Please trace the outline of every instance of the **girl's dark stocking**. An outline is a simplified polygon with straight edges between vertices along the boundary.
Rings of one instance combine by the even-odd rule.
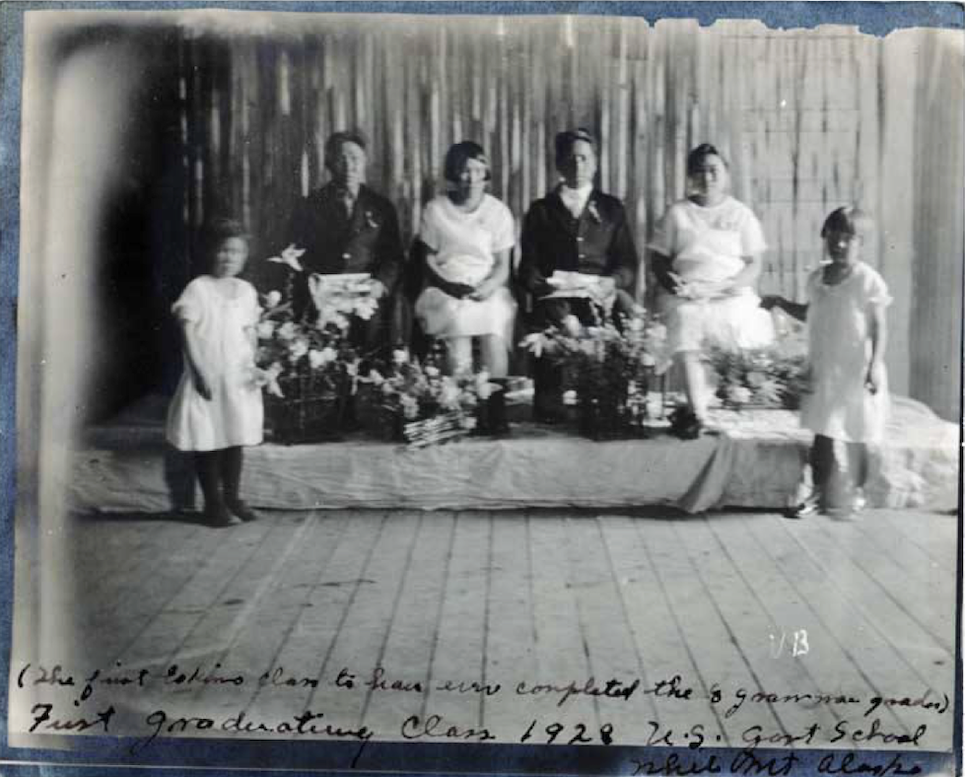
[[[820,495],[822,509],[839,509],[847,507],[851,500],[851,488],[863,488],[868,476],[868,463],[867,450],[864,444],[852,443],[840,444],[836,447],[833,439],[817,434],[811,452],[812,474],[816,493]]]
[[[221,466],[222,450],[197,452],[195,458],[197,475],[203,494],[205,505],[205,515],[211,524],[221,526],[230,524],[230,518],[227,512],[221,486]]]
[[[848,443],[847,447],[849,458],[849,468],[852,475],[852,485],[856,488],[863,489],[867,481],[869,472],[869,459],[867,446],[863,443]]]
[[[833,439],[820,435],[816,435],[810,451],[809,462],[811,466],[814,491],[822,503],[826,503],[828,492],[835,467]]]
[[[225,501],[228,505],[239,500],[239,494],[243,454],[240,446],[226,448],[222,451],[220,475],[224,486]]]
[[[221,477],[224,484],[224,496],[226,505],[229,511],[244,521],[249,522],[257,519],[257,514],[241,500],[239,495],[243,462],[243,449],[240,445],[227,448],[222,451],[221,466]]]

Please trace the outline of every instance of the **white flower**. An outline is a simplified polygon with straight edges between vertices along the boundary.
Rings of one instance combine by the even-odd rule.
[[[533,333],[528,335],[521,341],[520,346],[534,354],[538,358],[542,355],[547,339],[543,333]]]
[[[401,401],[404,417],[410,420],[415,419],[418,415],[419,407],[416,399],[408,395],[403,394],[400,401]]]
[[[746,379],[748,384],[753,387],[760,387],[767,379],[767,375],[761,372],[755,370],[747,373]]]
[[[377,310],[378,304],[376,300],[370,297],[361,297],[356,300],[354,304],[354,313],[363,320],[370,320]]]
[[[319,300],[315,300],[318,311],[317,329],[322,329],[338,315],[338,310],[335,306],[325,303],[319,304]]]
[[[306,355],[309,350],[309,344],[308,340],[302,337],[297,337],[291,344],[289,352],[289,358],[294,361]]]
[[[664,338],[667,334],[667,329],[664,324],[657,322],[652,322],[648,328],[648,333],[651,337],[658,338]]]
[[[727,391],[727,399],[734,404],[745,404],[751,400],[752,396],[750,389],[743,386],[730,386]]]
[[[393,350],[392,355],[393,364],[400,365],[407,363],[409,359],[408,353],[405,348],[401,348]]]
[[[320,351],[320,357],[322,360],[322,365],[333,361],[337,358],[337,351],[330,346],[327,346]]]
[[[427,365],[424,369],[425,375],[430,378],[434,378],[440,376],[440,370],[436,366],[432,365]]]
[[[265,304],[268,309],[273,308],[280,304],[283,295],[277,290],[272,290],[265,295]]]
[[[582,326],[579,320],[575,315],[569,314],[562,321],[562,328],[571,336],[576,337],[580,335],[582,331]]]
[[[489,381],[490,377],[488,371],[482,370],[474,376],[474,378],[476,393],[479,398],[484,400],[489,398],[492,392],[493,386]]]
[[[257,385],[265,387],[269,394],[282,398],[285,397],[279,386],[277,380],[282,371],[282,366],[276,362],[266,369],[255,369],[255,381]]]
[[[277,331],[278,337],[286,341],[294,339],[297,334],[295,324],[289,321],[280,326]]]
[[[282,251],[280,256],[275,256],[268,258],[269,262],[284,264],[294,270],[300,272],[304,271],[298,259],[305,253],[305,249],[299,249],[293,244],[291,244]]]
[[[564,393],[562,398],[564,405],[575,405],[577,401],[577,394],[575,390],[569,390]]]
[[[257,324],[257,334],[260,339],[270,339],[275,330],[276,322],[269,320],[263,320]]]
[[[458,407],[461,392],[458,386],[450,380],[444,379],[440,396],[440,404],[447,408],[453,408]]]
[[[309,361],[310,365],[313,370],[318,369],[326,363],[322,352],[317,349],[311,349],[308,353]]]

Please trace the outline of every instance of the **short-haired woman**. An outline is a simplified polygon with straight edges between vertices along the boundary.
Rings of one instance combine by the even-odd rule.
[[[444,170],[448,191],[429,200],[423,213],[419,234],[427,284],[417,299],[414,312],[426,334],[447,341],[450,372],[472,370],[472,340],[478,337],[483,364],[496,384],[503,383],[508,371],[508,358],[516,306],[507,284],[510,271],[510,252],[515,242],[514,218],[507,206],[485,191],[491,177],[489,162],[482,147],[471,140],[452,145],[446,154]]]

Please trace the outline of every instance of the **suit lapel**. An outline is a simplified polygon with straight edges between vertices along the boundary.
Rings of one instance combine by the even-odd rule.
[[[548,210],[553,220],[559,228],[571,235],[575,235],[578,230],[579,220],[575,219],[562,201],[557,192],[553,191],[547,196]]]
[[[351,236],[355,236],[361,233],[366,225],[367,213],[371,210],[367,191],[365,185],[360,185],[358,194],[355,201],[351,218],[349,222],[349,231]]]

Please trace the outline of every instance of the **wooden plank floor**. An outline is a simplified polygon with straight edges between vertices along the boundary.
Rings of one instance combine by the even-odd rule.
[[[752,725],[763,735],[797,737],[817,723],[811,746],[855,746],[848,738],[831,744],[835,726],[866,727],[877,717],[883,730],[908,735],[927,723],[918,747],[944,751],[952,745],[952,715],[887,704],[864,716],[872,697],[941,699],[954,685],[957,519],[947,515],[879,510],[852,524],[823,517],[791,522],[771,513],[720,513],[697,517],[645,512],[269,512],[258,522],[217,531],[187,521],[135,516],[78,518],[76,566],[78,622],[77,655],[98,655],[101,665],[165,676],[169,669],[246,676],[243,684],[169,684],[124,702],[132,714],[162,702],[174,713],[222,719],[243,712],[249,720],[276,721],[305,710],[324,711],[326,721],[348,728],[367,727],[381,740],[399,740],[405,718],[437,716],[461,730],[487,731],[499,741],[546,742],[546,726],[560,724],[557,742],[568,741],[585,726],[585,738],[598,743],[603,728],[620,744],[687,743],[683,736],[704,736],[708,744],[742,746]],[[591,677],[597,688],[640,685],[628,700],[561,691],[547,686],[585,685]],[[854,705],[791,703],[757,694],[833,694],[863,700]],[[258,681],[265,672],[288,685]]]

